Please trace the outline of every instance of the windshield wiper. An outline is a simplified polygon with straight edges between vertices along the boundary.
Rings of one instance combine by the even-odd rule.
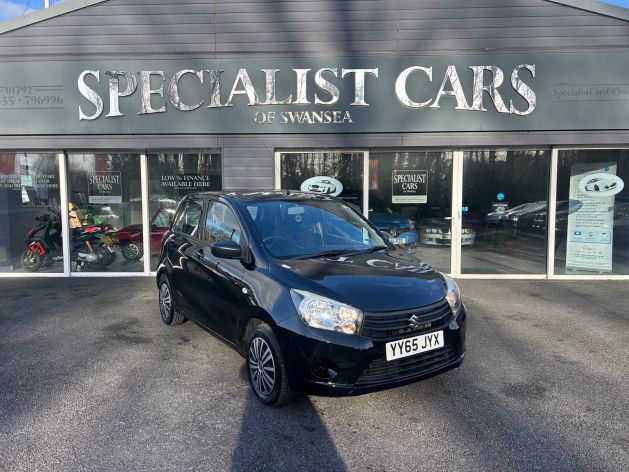
[[[389,247],[385,245],[381,245],[377,246],[373,246],[363,252],[371,253],[376,251],[381,250],[389,249]]]
[[[388,246],[381,245],[383,246],[375,246],[364,249],[339,249],[333,250],[317,253],[294,257],[291,259],[307,259],[314,258],[335,256],[348,255],[352,255],[364,253],[371,253],[377,250],[388,249]]]

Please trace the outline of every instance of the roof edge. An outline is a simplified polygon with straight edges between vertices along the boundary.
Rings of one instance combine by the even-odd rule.
[[[595,0],[546,0],[546,1],[594,13],[627,21],[629,21],[629,9],[609,4],[605,4]]]
[[[97,4],[108,0],[68,0],[68,1],[43,9],[35,11],[19,17],[0,23],[0,34],[15,30],[59,16]]]

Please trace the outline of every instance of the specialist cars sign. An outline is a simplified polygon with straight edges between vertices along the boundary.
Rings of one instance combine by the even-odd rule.
[[[598,129],[626,129],[629,125],[629,81],[626,74],[629,52],[566,54],[556,53],[337,58],[172,59],[106,60],[72,60],[5,62],[0,70],[0,135],[63,134],[191,134],[425,132],[465,131],[469,132]]]

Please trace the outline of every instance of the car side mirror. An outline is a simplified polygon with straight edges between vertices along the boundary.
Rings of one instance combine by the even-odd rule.
[[[228,240],[212,243],[210,246],[212,255],[219,258],[228,259],[242,259],[242,250],[239,244],[234,241]]]

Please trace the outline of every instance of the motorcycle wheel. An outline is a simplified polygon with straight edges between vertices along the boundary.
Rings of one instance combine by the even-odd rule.
[[[97,261],[87,261],[86,264],[90,269],[96,271],[104,269],[110,262],[109,251],[105,248],[101,246],[97,246],[93,248],[93,252],[97,257]]]
[[[28,272],[34,272],[38,271],[42,264],[42,257],[30,249],[26,249],[21,256],[21,260],[23,268]]]
[[[107,253],[107,261],[106,266],[108,266],[112,264],[115,261],[116,257],[116,253],[108,250]]]
[[[122,249],[122,254],[124,258],[130,261],[139,260],[143,255],[143,244],[133,241],[124,246]]]

